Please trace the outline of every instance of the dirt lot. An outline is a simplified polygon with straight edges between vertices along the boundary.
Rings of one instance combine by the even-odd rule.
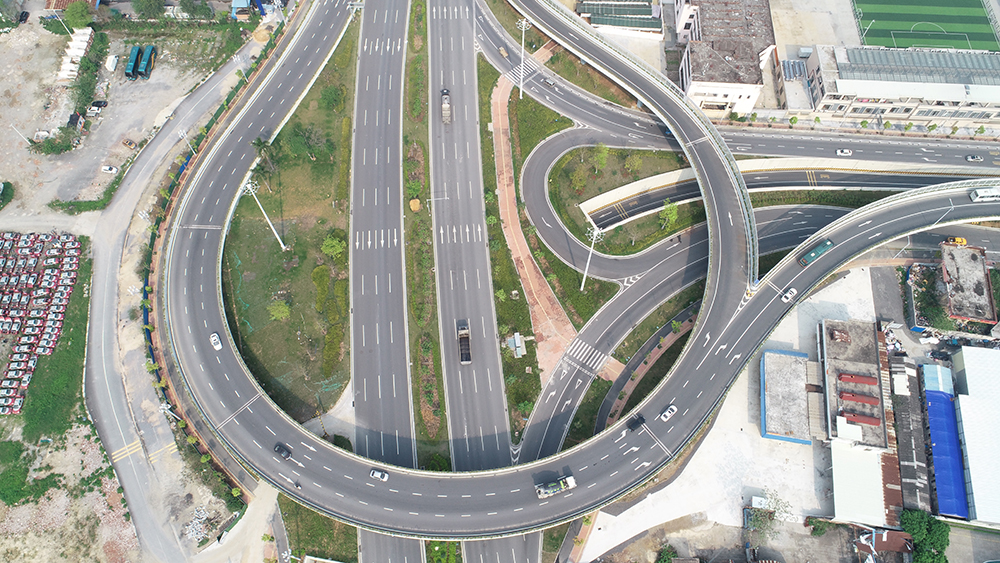
[[[100,475],[110,464],[96,436],[88,426],[78,425],[63,437],[64,443],[47,445],[35,449],[36,456],[29,474],[31,478],[39,479],[50,474],[63,474],[62,488],[49,490],[37,503],[27,502],[11,507],[0,504],[0,561],[86,561],[119,562],[136,560],[139,548],[134,528],[125,516],[127,510],[116,478]]]
[[[46,32],[34,17],[29,22],[0,37],[0,121],[14,125],[0,128],[0,167],[6,179],[14,183],[18,194],[12,205],[14,212],[21,215],[34,214],[52,199],[87,199],[95,197],[114,176],[100,172],[100,166],[107,164],[119,166],[129,152],[120,142],[124,136],[137,142],[149,135],[183,96],[202,79],[202,75],[175,70],[169,57],[161,57],[149,81],[126,81],[123,74],[129,46],[112,33],[109,54],[121,57],[117,69],[113,73],[102,67],[98,88],[98,99],[108,99],[109,105],[95,121],[80,147],[66,154],[54,156],[35,155],[27,151],[27,144],[18,134],[31,138],[38,130],[49,131],[65,125],[72,110],[72,99],[67,85],[56,83],[56,76],[68,38]]]

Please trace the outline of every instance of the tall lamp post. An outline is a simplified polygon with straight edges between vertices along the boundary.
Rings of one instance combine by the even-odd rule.
[[[522,19],[517,22],[517,28],[522,31],[521,52],[521,61],[519,95],[519,99],[523,98],[523,87],[524,77],[526,69],[524,47],[525,37],[525,33],[531,26],[530,22],[526,19]]]
[[[583,291],[589,268],[590,263],[596,242],[603,240],[605,233],[604,231],[594,226],[588,227],[588,236],[591,240],[591,245],[584,273],[583,279],[581,283],[580,291]]]
[[[282,251],[287,251],[288,247],[284,244],[267,214],[256,195],[258,188],[257,184],[251,181],[246,183],[243,187],[243,192],[253,196],[260,209],[278,242],[281,247]]]

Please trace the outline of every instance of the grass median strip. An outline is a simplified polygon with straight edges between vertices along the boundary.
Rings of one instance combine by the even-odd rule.
[[[423,0],[416,0],[411,4],[406,69],[407,76],[405,97],[408,109],[403,120],[404,150],[403,170],[404,196],[408,203],[404,212],[405,229],[408,320],[408,329],[418,466],[437,471],[449,471],[451,467],[437,309],[434,263],[433,219],[428,201],[430,197],[427,106],[426,5]]]

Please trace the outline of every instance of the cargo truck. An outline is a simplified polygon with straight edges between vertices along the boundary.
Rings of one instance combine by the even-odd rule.
[[[445,124],[449,124],[451,121],[451,113],[450,94],[448,89],[443,89],[441,92],[441,108],[442,122]]]
[[[535,486],[536,494],[539,499],[544,499],[558,494],[576,487],[575,477],[571,476],[564,476],[553,482],[537,484]]]
[[[471,363],[470,329],[468,319],[461,319],[456,322],[459,351],[460,362],[463,366]]]

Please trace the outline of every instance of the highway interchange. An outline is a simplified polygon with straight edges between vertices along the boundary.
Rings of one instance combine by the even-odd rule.
[[[747,249],[787,248],[836,216],[818,218],[792,237],[778,226],[791,221],[788,210],[764,210],[757,220],[760,232],[744,229],[741,197],[721,146],[702,154],[685,145],[693,162],[702,164],[702,188],[714,201],[707,230],[694,230],[635,258],[597,257],[591,267],[597,277],[620,280],[628,287],[581,331],[580,341],[606,357],[635,324],[674,291],[709,273],[711,281],[699,328],[667,383],[649,401],[648,423],[635,433],[616,425],[583,446],[555,456],[573,410],[559,405],[574,405],[599,366],[568,355],[539,402],[523,441],[521,461],[548,456],[540,462],[510,467],[509,431],[476,424],[477,437],[495,436],[497,447],[474,450],[467,440],[467,458],[452,452],[458,473],[446,474],[401,469],[414,466],[407,357],[397,352],[405,347],[405,294],[402,275],[399,161],[401,142],[397,128],[379,127],[383,114],[356,114],[351,245],[353,354],[356,402],[359,424],[356,446],[366,457],[347,454],[302,429],[266,398],[228,340],[220,352],[207,345],[210,332],[227,333],[218,278],[224,236],[240,188],[255,157],[248,142],[258,136],[272,137],[296,102],[287,92],[306,92],[311,77],[289,59],[258,89],[202,161],[177,211],[164,259],[165,313],[172,348],[188,389],[216,433],[246,465],[305,504],[364,528],[409,537],[471,538],[501,536],[534,530],[585,514],[641,483],[670,459],[704,421],[751,355],[789,307],[776,298],[784,288],[794,286],[803,294],[840,264],[877,244],[933,225],[997,216],[998,204],[971,204],[966,187],[935,190],[842,217],[823,233],[838,245],[812,267],[803,270],[789,259],[774,269],[751,298],[746,292],[756,273]],[[475,237],[483,219],[475,95],[474,62],[470,46],[457,50],[456,59],[431,67],[429,94],[432,115],[445,75],[457,101],[451,130],[431,118],[433,197],[448,197],[434,205],[443,357],[451,360],[454,319],[480,317],[472,366],[445,368],[467,379],[449,379],[449,404],[466,420],[507,421],[500,404],[480,413],[477,403],[461,408],[464,392],[453,383],[483,376],[500,378],[488,277],[468,290],[468,272],[489,273],[484,241]],[[531,94],[593,127],[563,134],[573,146],[627,139],[656,147],[669,143],[648,119],[592,101],[564,83],[542,94],[534,75]],[[358,90],[365,75],[378,80],[402,74],[401,42],[407,19],[371,1],[364,7],[362,27],[381,23],[384,41],[363,42],[359,54]],[[349,17],[345,2],[314,3],[283,57],[302,57],[317,71],[335,47]],[[560,257],[580,267],[580,246],[557,222],[542,220],[552,232],[544,233],[539,221],[548,206],[542,191],[523,186],[529,213],[543,237]],[[440,6],[456,16],[429,19],[429,42],[444,50],[445,37],[468,37],[476,9],[461,11],[465,5]],[[565,473],[576,476],[577,489],[541,502],[535,497],[533,483]],[[373,96],[357,96],[358,102],[401,111],[401,80],[377,87]],[[390,382],[408,387],[397,409],[358,404],[359,394],[388,392]],[[569,29],[559,32],[562,21],[535,10],[532,17],[561,41],[580,39]],[[773,140],[744,134],[729,141],[765,154]],[[669,402],[684,406],[669,423],[658,422],[652,415]],[[947,150],[934,145],[931,156],[918,148],[911,159],[944,158]],[[373,466],[389,471],[391,479],[383,484],[368,477]],[[283,460],[272,451],[277,441],[293,449],[292,460]],[[681,123],[670,121],[675,131],[700,128],[696,119]],[[556,147],[551,158],[536,158],[542,172],[563,152]],[[579,47],[598,60],[605,54],[594,44]],[[905,160],[910,155],[881,153],[886,160]],[[465,438],[464,429],[450,428],[453,439]],[[795,150],[807,151],[808,142],[796,139]],[[460,248],[480,245],[479,257]],[[830,141],[816,140],[823,150],[832,150]],[[473,78],[454,73],[472,68]],[[396,354],[382,339],[399,344]],[[643,85],[642,76],[622,79]],[[377,126],[364,128],[365,119],[374,119]],[[385,442],[388,431],[400,439]],[[459,225],[469,229],[459,239]],[[554,390],[557,402],[545,399]]]

